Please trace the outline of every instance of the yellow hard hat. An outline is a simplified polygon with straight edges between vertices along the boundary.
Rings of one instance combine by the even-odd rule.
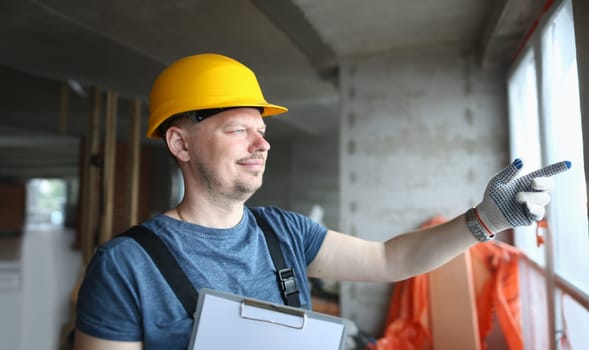
[[[206,109],[236,107],[263,107],[262,116],[276,115],[286,112],[287,108],[269,103],[265,100],[256,77],[252,70],[236,60],[222,55],[209,53],[190,56],[177,60],[161,72],[154,82],[150,95],[150,113],[147,132],[147,137],[152,138],[161,137],[159,127],[164,121],[178,113]]]

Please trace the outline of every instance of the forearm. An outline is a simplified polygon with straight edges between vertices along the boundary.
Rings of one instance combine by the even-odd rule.
[[[384,242],[368,241],[333,231],[329,231],[317,256],[308,268],[308,276],[336,280],[379,282],[391,282],[405,279],[421,273],[429,271],[443,264],[478,242],[467,228],[464,214],[452,220],[439,226],[406,233]]]
[[[393,238],[385,242],[387,274],[393,280],[402,280],[423,273],[428,272],[442,265],[474,245],[478,242],[468,228],[463,214],[443,224],[410,232]]]

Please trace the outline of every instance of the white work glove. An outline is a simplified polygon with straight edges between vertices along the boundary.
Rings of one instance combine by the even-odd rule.
[[[521,159],[517,159],[492,178],[488,185],[481,203],[466,213],[467,226],[479,241],[485,241],[494,238],[495,234],[507,229],[522,226],[527,226],[544,218],[546,205],[550,202],[549,192],[553,186],[553,180],[549,177],[567,170],[571,167],[571,163],[567,161],[558,162],[516,179],[516,177],[523,165]]]

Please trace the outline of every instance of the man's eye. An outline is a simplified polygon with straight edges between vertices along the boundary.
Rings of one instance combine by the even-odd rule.
[[[266,132],[265,130],[261,130],[257,132],[263,137],[265,137],[266,133]]]
[[[245,129],[235,129],[233,130],[229,133],[236,134],[241,134],[245,132]]]

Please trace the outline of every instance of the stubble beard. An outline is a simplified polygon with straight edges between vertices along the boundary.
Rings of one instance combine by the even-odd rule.
[[[244,202],[252,196],[262,185],[262,172],[257,172],[252,176],[256,178],[259,177],[259,183],[249,183],[237,178],[233,180],[233,184],[228,191],[222,190],[222,183],[215,174],[202,164],[200,164],[197,168],[201,182],[208,191],[209,195],[216,201],[229,203],[234,202]]]

